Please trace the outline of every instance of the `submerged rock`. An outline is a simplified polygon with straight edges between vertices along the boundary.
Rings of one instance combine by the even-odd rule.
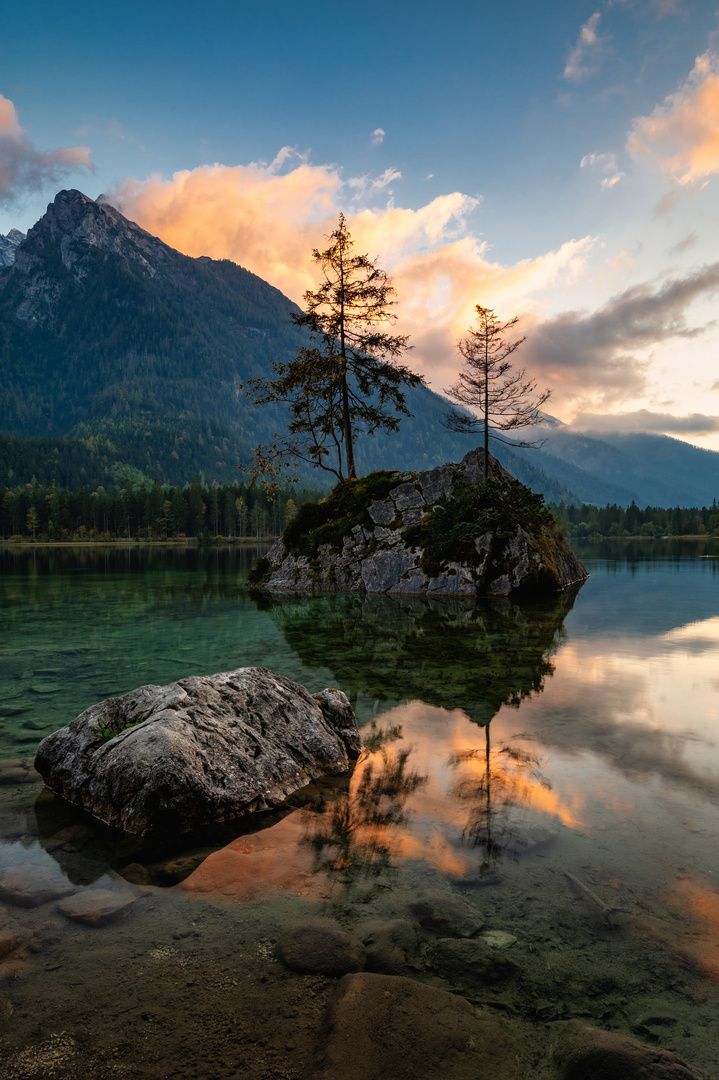
[[[366,960],[365,949],[361,942],[346,931],[335,920],[318,918],[303,920],[291,925],[283,931],[278,943],[279,954],[283,962],[294,971],[336,977],[363,970]]]
[[[51,790],[108,824],[138,835],[168,829],[191,829],[283,804],[290,795],[320,776],[345,772],[361,747],[355,716],[344,693],[331,688],[313,696],[303,687],[265,668],[241,668],[204,677],[190,677],[162,687],[149,685],[91,707],[66,726],[41,741],[34,764]]]
[[[587,571],[568,546],[559,527],[543,505],[542,498],[514,479],[493,457],[489,458],[489,480],[484,483],[483,450],[469,452],[459,464],[449,463],[421,473],[380,472],[338,485],[321,504],[306,504],[271,549],[254,567],[249,581],[269,589],[305,589],[342,590],[372,593],[478,596],[506,596],[516,592],[550,593],[587,578]]]
[[[440,989],[399,976],[360,973],[347,975],[340,981],[330,1011],[322,1061],[316,1075],[318,1080],[396,1080],[406,1077],[418,1080],[477,1080],[490,1077],[494,1080],[516,1080],[525,1075],[519,1031],[506,1021],[478,1011],[464,999]]]
[[[607,1080],[614,1077],[624,1080],[701,1080],[701,1074],[683,1062],[673,1053],[620,1034],[603,1031],[575,1020],[563,1025],[554,1046],[554,1058],[558,1066],[562,1080]]]
[[[61,901],[57,908],[67,919],[93,927],[100,927],[117,919],[129,909],[139,897],[140,893],[119,892],[108,889],[96,888],[77,893]]]

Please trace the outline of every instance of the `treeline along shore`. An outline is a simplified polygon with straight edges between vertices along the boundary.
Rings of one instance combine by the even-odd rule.
[[[66,542],[135,539],[166,541],[193,537],[202,540],[270,539],[280,535],[303,502],[317,502],[323,494],[312,490],[282,489],[270,493],[242,482],[233,484],[202,484],[196,479],[183,487],[127,482],[118,490],[110,493],[101,487],[91,491],[86,484],[75,490],[36,484],[19,485],[13,488],[0,485],[0,538],[4,541]],[[570,537],[646,537],[719,535],[719,506],[715,498],[710,506],[669,508],[608,505],[549,503],[549,508]]]
[[[315,491],[281,489],[269,495],[263,490],[243,483],[203,485],[196,479],[183,487],[127,483],[113,494],[101,487],[91,491],[86,484],[75,491],[57,487],[29,484],[11,488],[0,485],[0,535],[4,541],[66,542],[75,541],[103,542],[114,539],[141,539],[165,541],[190,537],[206,540],[219,537],[227,539],[262,539],[278,536],[303,501],[318,501],[320,494]]]
[[[586,504],[572,505],[549,503],[549,508],[564,527],[569,537],[583,538],[593,536],[616,537],[646,537],[719,535],[719,507],[715,498],[710,506],[661,508],[649,506],[641,510],[633,501],[627,508],[613,503],[602,507]]]

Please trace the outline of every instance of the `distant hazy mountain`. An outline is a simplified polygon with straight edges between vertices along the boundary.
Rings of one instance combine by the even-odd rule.
[[[0,234],[0,269],[12,265],[15,259],[16,249],[21,242],[25,238],[25,234],[16,229],[12,228],[7,235]]]
[[[514,452],[529,458],[532,465],[544,471],[576,494],[581,501],[600,505],[613,502],[626,506],[633,500],[640,506],[673,506],[710,505],[715,497],[719,500],[719,453],[703,449],[663,435],[640,433],[635,434],[574,432],[564,424],[542,431],[548,439],[542,449]]]
[[[149,479],[182,485],[196,475],[207,481],[237,480],[236,464],[248,461],[253,448],[285,425],[278,407],[249,405],[238,384],[269,372],[272,360],[290,359],[304,339],[289,317],[298,307],[267,282],[229,261],[185,257],[125,218],[114,208],[75,191],[62,191],[25,238],[15,229],[2,239],[15,256],[0,272],[0,345],[2,349],[2,393],[0,397],[0,484],[55,481],[65,487],[111,485],[129,469]],[[520,480],[554,500],[663,504],[708,502],[719,493],[719,456],[659,436],[576,436],[559,425],[539,452],[493,446],[493,452]],[[449,402],[427,389],[416,389],[406,395],[413,417],[403,419],[398,435],[377,434],[357,440],[357,466],[363,473],[379,468],[423,469],[461,457],[481,440],[450,432],[441,423]],[[301,477],[306,486],[329,486],[330,475],[307,469]]]

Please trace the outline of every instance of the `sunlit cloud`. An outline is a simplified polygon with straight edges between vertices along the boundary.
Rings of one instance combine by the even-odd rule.
[[[381,144],[384,140],[386,134],[385,130],[378,126],[372,133],[372,144],[377,145]]]
[[[584,412],[576,415],[571,424],[572,429],[600,432],[647,432],[672,433],[680,435],[703,435],[719,431],[719,416],[696,413],[679,416],[642,409],[634,411],[608,414]]]
[[[20,124],[14,103],[0,94],[0,205],[7,205],[27,193],[40,190],[47,184],[57,181],[60,177],[84,168],[94,172],[94,167],[89,157],[90,148],[86,146],[63,148],[47,153],[37,151],[27,137],[27,132]]]
[[[649,115],[635,120],[627,142],[627,148],[634,158],[645,157],[656,163],[665,175],[677,184],[683,185],[705,181],[719,171],[719,54],[709,51],[697,58],[693,69],[685,83]]]
[[[596,58],[601,47],[602,41],[597,32],[597,28],[600,18],[600,12],[596,11],[581,28],[577,42],[571,52],[564,70],[564,77],[578,82],[597,70]]]
[[[386,186],[400,175],[388,169],[378,179],[344,180],[335,166],[314,166],[286,147],[271,164],[254,163],[244,166],[209,165],[175,174],[172,178],[127,179],[106,198],[131,219],[188,255],[232,259],[270,282],[299,303],[306,290],[316,287],[316,271],[310,255],[336,226],[339,209],[344,209],[357,250],[377,259],[392,275],[398,298],[398,331],[412,335],[412,363],[438,390],[456,378],[457,359],[456,343],[474,319],[475,304],[524,309],[533,295],[560,280],[568,281],[584,272],[586,257],[593,243],[591,237],[568,241],[556,250],[506,267],[489,259],[486,245],[470,231],[468,217],[480,207],[480,199],[457,192],[437,197],[417,209],[407,209],[386,201]],[[361,183],[364,202],[385,198],[382,207],[356,206]]]

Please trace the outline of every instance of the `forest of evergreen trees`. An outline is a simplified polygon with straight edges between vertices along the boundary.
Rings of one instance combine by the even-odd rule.
[[[31,483],[14,487],[0,486],[0,540],[66,541],[125,539],[166,540],[189,537],[207,541],[215,538],[234,539],[266,539],[278,536],[303,502],[319,500],[325,493],[311,490],[280,490],[271,497],[261,489],[243,483],[202,485],[196,478],[182,488],[134,481],[128,478],[120,489],[110,493],[101,486],[92,491],[85,483],[77,490]],[[627,508],[614,504],[602,506],[548,503],[549,508],[563,525],[569,537],[650,537],[719,534],[719,506],[715,498],[710,507],[639,508],[634,502]]]
[[[549,504],[549,508],[565,527],[568,536],[580,538],[592,536],[623,537],[652,537],[694,535],[719,535],[719,506],[715,498],[711,506],[662,508],[649,506],[642,510],[633,502],[627,507],[611,504],[601,507],[585,504],[581,505]]]
[[[102,541],[116,538],[158,540],[191,537],[206,541],[217,537],[263,539],[279,535],[302,502],[318,500],[319,492],[280,490],[270,499],[262,489],[249,487],[245,483],[201,485],[196,479],[182,488],[165,486],[155,483],[150,486],[127,482],[117,493],[108,493],[102,486],[92,491],[85,485],[74,491],[51,485],[26,484],[14,488],[0,487],[0,535],[3,540],[14,538],[41,541]]]

